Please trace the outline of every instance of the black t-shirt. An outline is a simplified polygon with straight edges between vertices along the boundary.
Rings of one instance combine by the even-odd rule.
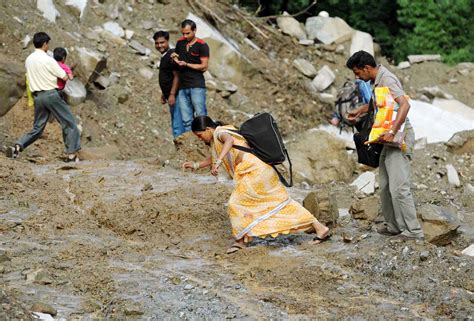
[[[163,96],[168,99],[172,88],[173,78],[174,78],[173,71],[179,71],[179,66],[171,59],[171,55],[174,51],[173,49],[169,49],[162,57],[160,62],[159,75],[159,83]]]
[[[209,57],[210,53],[209,46],[202,40],[197,38],[194,44],[187,50],[186,46],[187,42],[185,38],[183,37],[177,40],[175,52],[179,55],[179,59],[186,62],[190,64],[201,64],[201,58]],[[186,67],[182,67],[179,72],[179,76],[180,84],[179,88],[206,88],[205,83],[203,72],[199,71]]]

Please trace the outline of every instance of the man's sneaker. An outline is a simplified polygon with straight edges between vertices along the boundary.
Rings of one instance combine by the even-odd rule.
[[[385,226],[379,229],[377,229],[377,232],[382,235],[389,236],[395,236],[401,234],[399,233],[394,232],[387,230],[389,229]]]
[[[6,156],[9,158],[16,158],[18,157],[20,152],[19,148],[16,147],[19,145],[14,145],[16,146],[11,146],[7,148],[6,152]]]

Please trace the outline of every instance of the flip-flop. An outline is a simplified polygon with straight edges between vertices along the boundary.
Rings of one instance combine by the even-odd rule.
[[[238,243],[234,243],[228,250],[227,248],[226,254],[231,254],[236,252],[240,250],[245,248],[246,247]]]
[[[313,237],[313,239],[310,243],[313,245],[321,244],[322,243],[330,239],[332,235],[332,234],[329,230],[328,233],[322,238],[318,236]]]

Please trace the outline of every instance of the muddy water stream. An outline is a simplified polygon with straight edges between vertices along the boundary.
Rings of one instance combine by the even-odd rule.
[[[347,216],[342,217],[330,241],[316,246],[308,244],[312,236],[304,234],[283,236],[276,239],[255,240],[246,250],[230,256],[223,253],[231,241],[230,228],[225,212],[226,204],[233,182],[222,178],[218,181],[205,173],[194,174],[157,166],[146,160],[139,161],[85,162],[71,166],[60,164],[30,165],[35,180],[51,182],[36,196],[1,199],[0,222],[9,229],[2,235],[1,249],[10,257],[1,281],[17,292],[24,303],[45,302],[59,310],[56,319],[94,320],[98,318],[143,320],[180,319],[280,319],[308,317],[403,318],[444,316],[448,315],[462,317],[472,315],[471,267],[467,259],[450,255],[447,250],[419,242],[400,243],[388,241],[374,232],[371,226],[362,225]],[[300,202],[308,191],[292,187],[291,196]],[[429,253],[428,259],[419,260],[422,251]],[[344,242],[343,235],[351,235],[354,241]]]

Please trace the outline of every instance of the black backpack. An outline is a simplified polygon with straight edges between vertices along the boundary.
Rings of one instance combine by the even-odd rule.
[[[233,145],[234,148],[247,152],[252,153],[264,162],[272,166],[277,173],[281,182],[287,187],[291,187],[293,185],[292,174],[292,164],[286,148],[285,147],[277,126],[276,122],[270,113],[264,112],[258,114],[244,122],[236,132],[245,138],[250,148],[242,147],[244,146]],[[281,164],[288,158],[290,177],[290,183],[288,183],[281,173],[278,170],[275,165]]]
[[[342,131],[342,128],[347,126],[352,127],[356,127],[357,131],[361,129],[361,124],[366,120],[367,116],[362,117],[356,122],[358,123],[350,122],[347,118],[347,113],[356,108],[363,103],[363,98],[358,85],[355,81],[348,80],[344,83],[343,87],[338,90],[337,97],[335,104],[335,108],[338,115],[340,119],[339,127]]]

